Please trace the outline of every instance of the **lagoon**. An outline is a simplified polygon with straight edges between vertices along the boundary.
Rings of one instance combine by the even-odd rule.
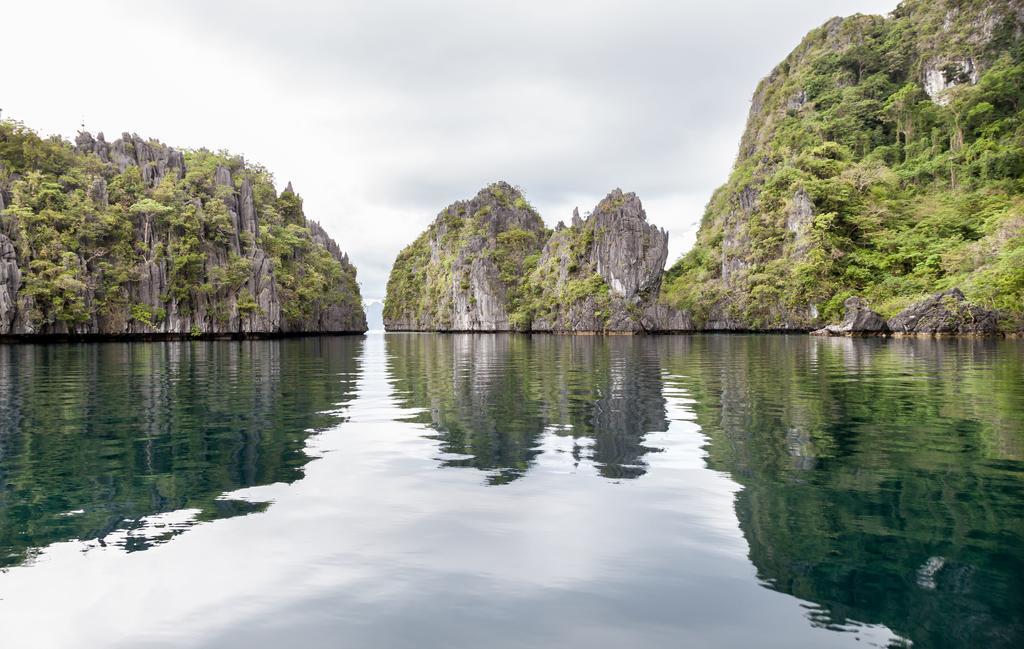
[[[21,648],[75,646],[134,647],[668,647],[1021,646],[1024,635],[1024,344],[1013,340],[831,339],[776,335],[611,336],[373,334],[363,337],[314,337],[281,340],[0,346],[0,629]]]

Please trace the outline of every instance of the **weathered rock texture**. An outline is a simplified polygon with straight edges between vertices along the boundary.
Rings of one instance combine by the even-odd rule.
[[[888,328],[896,334],[939,335],[994,335],[998,329],[998,318],[995,312],[970,303],[957,287],[934,295],[905,309],[888,321]]]
[[[242,335],[366,331],[354,266],[318,224],[304,218],[299,197],[289,188],[277,195],[266,172],[241,161],[205,151],[185,152],[127,133],[113,142],[81,132],[74,147],[61,141],[43,140],[14,123],[0,124],[0,169],[0,335]],[[22,153],[44,151],[50,158]]]
[[[689,313],[698,328],[706,330],[812,330],[841,318],[844,297],[861,294],[888,317],[914,296],[956,283],[970,299],[1021,319],[1024,293],[1016,279],[1024,246],[1019,208],[1024,98],[1024,5],[1020,0],[905,0],[888,17],[862,15],[832,19],[813,31],[756,87],[732,175],[711,197],[693,249],[668,271],[662,299]],[[980,160],[1015,160],[1003,167]]]
[[[398,255],[389,277],[384,312],[385,328],[392,331],[505,331],[524,328],[525,323],[513,321],[513,315],[520,307],[522,281],[543,246],[548,234],[541,218],[517,189],[504,182],[498,182],[483,189],[472,199],[454,203],[442,211],[428,229]]]
[[[811,333],[815,335],[836,336],[877,335],[888,333],[889,329],[885,319],[879,314],[870,309],[867,302],[862,298],[855,296],[844,301],[845,313],[843,321],[839,324],[829,325]]]
[[[638,332],[652,330],[682,330],[691,328],[687,317],[666,305],[657,303],[667,255],[668,232],[646,222],[646,215],[638,196],[616,189],[600,202],[585,220],[575,211],[570,227],[560,224],[544,247],[538,264],[527,280],[527,292],[532,298],[530,305],[531,330],[557,332]]]
[[[657,300],[667,253],[667,232],[647,223],[645,213],[637,196],[614,189],[585,220],[575,211],[570,227],[560,224],[553,233],[545,229],[542,221],[517,190],[501,181],[480,191],[473,200],[456,203],[441,212],[429,229],[399,255],[389,279],[384,318],[387,330],[463,331],[612,332],[632,333],[657,330],[689,330],[691,326],[688,316]]]

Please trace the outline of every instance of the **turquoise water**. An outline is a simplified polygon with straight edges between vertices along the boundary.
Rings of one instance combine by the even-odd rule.
[[[783,336],[588,337],[392,334],[274,341],[0,346],[0,624],[4,647],[843,647],[1020,647],[1024,636],[1024,344],[1013,341],[854,340]]]

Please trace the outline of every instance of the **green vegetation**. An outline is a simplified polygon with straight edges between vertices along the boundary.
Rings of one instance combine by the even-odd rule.
[[[223,328],[234,303],[243,317],[262,313],[248,286],[258,249],[267,252],[283,319],[297,324],[328,306],[341,304],[362,309],[354,269],[314,240],[302,212],[301,199],[289,189],[278,195],[268,170],[229,155],[202,150],[185,152],[183,178],[170,168],[154,186],[147,186],[139,166],[129,165],[121,173],[115,164],[102,162],[96,154],[78,152],[65,139],[41,137],[18,122],[4,121],[0,123],[0,188],[10,199],[0,218],[0,232],[12,240],[23,276],[22,291],[34,330],[48,331],[61,324],[73,331],[131,320],[151,329],[172,313],[187,320],[203,304],[213,323],[196,322],[202,331],[211,325]],[[156,304],[138,304],[136,287],[149,264],[166,264],[166,286]],[[250,184],[259,227],[257,236],[233,224],[229,205],[235,205],[245,182]],[[228,169],[233,185],[227,186],[214,182],[218,168]],[[160,152],[166,148],[151,140],[146,145]],[[136,146],[128,139],[125,148]]]
[[[552,323],[579,303],[592,299],[596,308],[594,316],[606,318],[611,300],[609,286],[589,261],[595,234],[594,219],[587,219],[580,225],[560,230],[552,235],[547,245],[546,253],[539,258],[526,278],[522,291],[523,296],[512,316],[513,321],[527,325],[536,319]]]
[[[1008,2],[957,3],[916,1],[904,2],[890,19],[862,15],[829,23],[813,32],[758,88],[738,160],[729,181],[711,198],[694,248],[669,270],[663,294],[671,304],[690,310],[699,322],[717,310],[757,326],[777,326],[816,305],[825,321],[839,319],[844,298],[861,293],[882,315],[891,315],[920,297],[954,286],[961,287],[969,299],[1016,319],[1024,313],[1024,51]],[[933,61],[946,80],[960,83],[932,101],[920,83]],[[813,203],[813,216],[803,222],[797,218],[801,193]],[[976,84],[971,84],[967,58],[982,71]]]
[[[471,201],[457,203],[442,211],[427,230],[400,252],[391,270],[383,314],[386,321],[400,322],[432,329],[444,329],[452,326],[458,296],[471,306],[477,305],[477,298],[472,277],[485,282],[489,293],[504,295],[506,311],[515,328],[526,329],[529,321],[515,320],[526,298],[523,289],[523,278],[530,274],[539,259],[539,254],[549,233],[539,216],[518,190],[504,183],[497,183],[485,188]]]

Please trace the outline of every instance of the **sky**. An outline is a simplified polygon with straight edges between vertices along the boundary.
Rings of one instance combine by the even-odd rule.
[[[20,120],[41,133],[73,137],[81,125],[112,140],[125,130],[181,148],[226,149],[269,168],[281,189],[289,180],[304,200],[306,216],[321,222],[357,265],[364,299],[381,299],[393,258],[451,202],[472,197],[483,186],[501,179],[521,188],[549,225],[571,218],[573,206],[587,212],[614,187],[639,194],[650,221],[670,231],[669,264],[692,245],[705,203],[731,169],[756,83],[792,50],[806,33],[832,16],[892,11],[896,0],[705,0],[701,1],[597,0],[482,2],[477,0],[241,1],[181,1],[13,2],[3,8],[5,64],[0,100],[3,117]]]

